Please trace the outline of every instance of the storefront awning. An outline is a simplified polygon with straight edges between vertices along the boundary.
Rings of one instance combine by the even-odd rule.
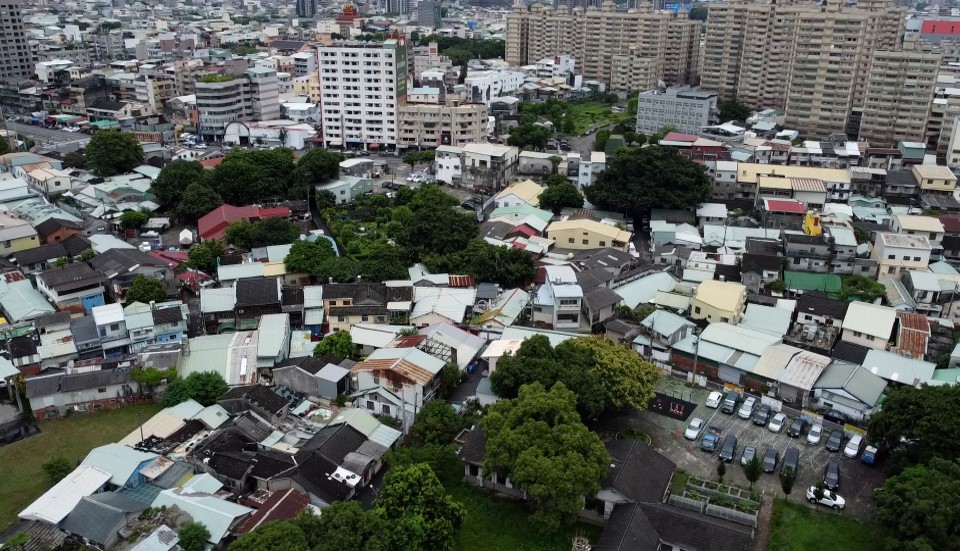
[[[374,143],[370,144],[368,144],[368,149],[374,150],[378,149],[380,144]]]
[[[342,145],[342,141],[340,140],[328,140],[328,145],[333,146],[338,146]]]

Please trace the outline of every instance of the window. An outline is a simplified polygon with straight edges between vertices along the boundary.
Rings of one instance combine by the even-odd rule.
[[[382,413],[385,415],[389,415],[391,414],[391,410],[389,405],[384,404],[382,407]]]
[[[345,322],[347,321],[346,317],[342,316],[338,316],[338,322]]]
[[[721,317],[721,322],[727,323],[728,321],[729,323],[729,318],[725,317]]]
[[[600,247],[604,247],[606,246],[606,242],[604,241],[599,241],[599,245]]]
[[[917,262],[921,261],[921,257],[913,257],[913,260]]]
[[[573,238],[569,238],[568,241],[568,243],[572,243],[571,244],[575,242],[575,239]]]
[[[854,331],[853,333],[854,337],[858,337],[857,338],[864,336],[863,335],[862,333],[858,331]]]
[[[696,314],[700,314],[701,312],[701,308],[698,306],[695,307],[695,312]]]
[[[589,240],[587,239],[583,239],[582,242],[583,245],[589,245]]]
[[[375,411],[375,405],[373,401],[369,400],[367,400],[366,403],[366,407],[368,410]]]
[[[97,392],[100,393],[104,393],[106,392],[106,388],[98,388]]]
[[[373,381],[375,385],[379,385],[380,384],[380,380],[379,376],[375,375],[373,377]]]
[[[364,322],[368,322],[369,320],[369,316],[367,315],[363,315],[362,317],[362,321]]]
[[[118,331],[119,329],[119,324],[111,324],[110,326],[110,330],[113,331]]]
[[[874,341],[875,339],[875,337],[871,335],[867,335],[866,338],[870,341]]]

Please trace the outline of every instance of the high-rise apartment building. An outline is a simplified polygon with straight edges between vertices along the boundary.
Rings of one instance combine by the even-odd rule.
[[[208,75],[200,78],[195,85],[196,102],[198,114],[198,133],[205,137],[216,140],[222,139],[225,127],[228,123],[236,121],[264,121],[280,119],[279,91],[276,71],[263,67],[253,67],[238,75]]]
[[[696,84],[698,77],[700,22],[687,19],[685,11],[678,14],[665,10],[655,10],[650,3],[625,11],[618,11],[614,2],[604,2],[601,7],[559,9],[539,4],[517,7],[507,18],[506,60],[512,67],[534,64],[541,59],[568,54],[577,60],[578,70],[585,80],[597,80],[609,84],[613,90],[634,92],[656,87],[658,79],[670,84]]]
[[[317,8],[317,0],[296,0],[296,14],[298,18],[306,18],[311,19],[316,16]]]
[[[444,102],[426,103],[412,103],[399,107],[398,112],[399,129],[398,134],[398,144],[410,147],[437,147],[443,145],[461,146],[468,143],[484,142],[488,121],[486,105],[479,103],[462,103],[456,99],[449,99]]]
[[[867,74],[867,84],[858,136],[873,143],[892,144],[896,141],[924,141],[930,115],[941,58],[940,53],[926,53],[915,51],[879,51],[873,52],[871,65]]]
[[[343,147],[368,150],[395,146],[397,142],[397,118],[398,106],[405,104],[407,92],[406,40],[402,37],[381,42],[339,41],[330,46],[321,46],[318,50],[323,136],[326,147]]]
[[[0,49],[0,81],[16,83],[31,78],[34,73],[34,57],[27,40],[24,30],[23,19],[21,11],[21,2],[17,0],[1,0],[0,5]]]
[[[875,51],[898,51],[904,28],[904,11],[883,0],[867,0],[851,6],[832,0],[817,4],[787,0],[770,2],[737,2],[712,4],[704,42],[700,84],[704,89],[717,90],[723,98],[735,98],[752,107],[779,108],[786,110],[785,125],[813,136],[825,136],[835,132],[858,133]],[[875,124],[868,121],[868,128],[875,128]]]

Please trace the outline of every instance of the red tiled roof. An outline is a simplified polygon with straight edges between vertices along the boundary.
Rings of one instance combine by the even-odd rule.
[[[171,268],[175,268],[181,264],[185,263],[188,259],[188,255],[186,252],[172,251],[149,251],[147,254],[165,263]]]
[[[7,283],[12,283],[18,281],[26,280],[26,276],[22,272],[18,271],[12,271],[3,274],[4,281]]]
[[[803,214],[805,210],[804,206],[801,202],[792,200],[787,200],[765,199],[764,201],[767,212],[796,213]]]
[[[521,224],[516,226],[509,231],[507,235],[518,233],[528,237],[540,236],[539,232],[535,229],[525,224]]]
[[[936,217],[940,220],[944,227],[944,230],[949,233],[960,233],[960,217],[948,215],[943,215]]]
[[[454,288],[469,288],[474,286],[474,281],[470,276],[466,275],[450,275],[448,281],[449,287]]]
[[[699,136],[677,132],[670,132],[662,138],[662,141],[690,142],[691,144],[699,139]]]
[[[209,169],[216,167],[224,161],[225,157],[216,157],[218,158],[206,159],[199,161],[204,168]]]
[[[234,531],[241,534],[250,532],[266,522],[288,520],[293,518],[309,504],[307,496],[292,488],[291,488],[275,492]]]
[[[198,220],[198,232],[202,240],[217,239],[222,237],[229,223],[242,220],[261,219],[278,216],[289,216],[291,211],[288,207],[268,208],[262,208],[255,206],[240,207],[229,205],[223,205],[205,215]]]

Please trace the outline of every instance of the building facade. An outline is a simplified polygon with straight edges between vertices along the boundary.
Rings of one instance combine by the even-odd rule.
[[[219,75],[203,77],[195,83],[196,104],[199,116],[198,133],[202,136],[214,139],[222,139],[227,124],[236,121],[252,121],[275,120],[280,118],[279,88],[276,71],[262,67],[253,67],[239,75]]]
[[[717,108],[718,93],[676,87],[672,87],[663,91],[656,89],[640,93],[637,100],[636,132],[651,136],[665,126],[672,126],[680,133],[699,134],[703,127],[719,122]]]
[[[407,147],[435,147],[443,145],[459,145],[482,142],[486,136],[487,114],[486,106],[482,104],[460,104],[458,100],[451,100],[444,104],[414,104],[398,107],[398,144]]]
[[[0,81],[17,83],[27,80],[34,74],[34,55],[29,46],[24,29],[20,0],[4,0],[0,5],[0,9],[3,13],[3,17],[0,21]]]

